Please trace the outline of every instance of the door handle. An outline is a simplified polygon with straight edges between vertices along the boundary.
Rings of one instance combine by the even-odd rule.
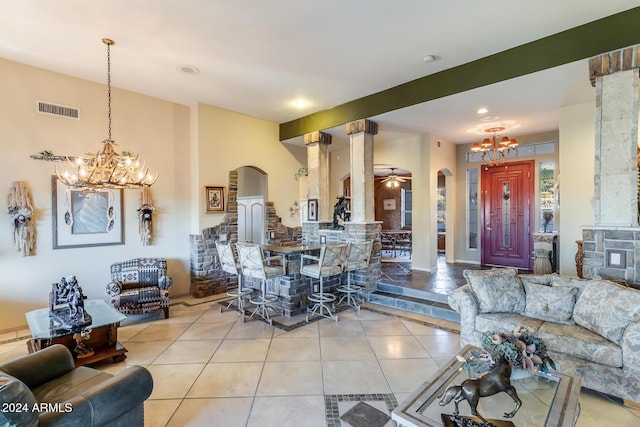
[[[492,226],[491,228],[490,224],[487,224],[486,226],[486,230],[488,231],[492,231]]]

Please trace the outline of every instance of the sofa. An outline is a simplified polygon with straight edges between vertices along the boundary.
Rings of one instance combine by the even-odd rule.
[[[111,274],[111,281],[106,288],[106,293],[111,303],[117,310],[126,315],[134,314],[142,314],[157,310],[163,309],[165,319],[169,318],[169,308],[170,302],[168,289],[174,281],[167,273],[167,261],[163,258],[137,258],[125,261],[113,263],[110,268]]]
[[[0,413],[0,426],[118,426],[127,427],[144,425],[144,402],[151,394],[153,387],[153,380],[147,368],[136,366],[129,367],[115,376],[99,370],[88,367],[75,367],[74,359],[68,348],[59,343],[4,364],[0,366],[0,401],[3,409]]]
[[[460,344],[480,346],[483,333],[488,331],[510,333],[518,327],[523,326],[543,340],[547,346],[549,354],[560,372],[581,377],[582,386],[620,398],[636,405],[640,402],[640,291],[598,278],[584,280],[552,274],[537,275],[519,274],[515,268],[495,268],[490,270],[464,270],[467,284],[448,295],[448,304],[461,315]]]

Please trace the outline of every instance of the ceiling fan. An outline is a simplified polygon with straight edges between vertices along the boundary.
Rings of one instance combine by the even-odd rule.
[[[395,168],[391,168],[391,172],[383,179],[379,182],[384,183],[389,187],[397,187],[402,183],[406,182],[411,177],[406,177],[400,176],[395,173]]]

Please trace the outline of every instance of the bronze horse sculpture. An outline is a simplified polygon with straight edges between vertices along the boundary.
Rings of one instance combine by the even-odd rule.
[[[459,412],[458,405],[462,400],[467,400],[473,415],[479,418],[485,423],[489,423],[483,416],[478,413],[477,408],[480,398],[494,395],[500,392],[505,392],[513,399],[516,404],[514,410],[508,413],[504,413],[504,418],[512,418],[521,407],[522,403],[510,381],[511,371],[511,366],[507,360],[500,358],[487,374],[477,379],[467,379],[459,386],[452,386],[447,389],[439,403],[440,406],[444,406],[454,400],[455,406],[454,416],[457,416]]]

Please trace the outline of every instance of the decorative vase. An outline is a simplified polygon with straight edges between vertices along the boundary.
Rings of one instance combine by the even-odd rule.
[[[576,269],[577,275],[580,279],[584,279],[583,270],[583,262],[584,258],[583,241],[581,240],[577,240],[576,242],[578,246],[577,252],[575,256]]]

